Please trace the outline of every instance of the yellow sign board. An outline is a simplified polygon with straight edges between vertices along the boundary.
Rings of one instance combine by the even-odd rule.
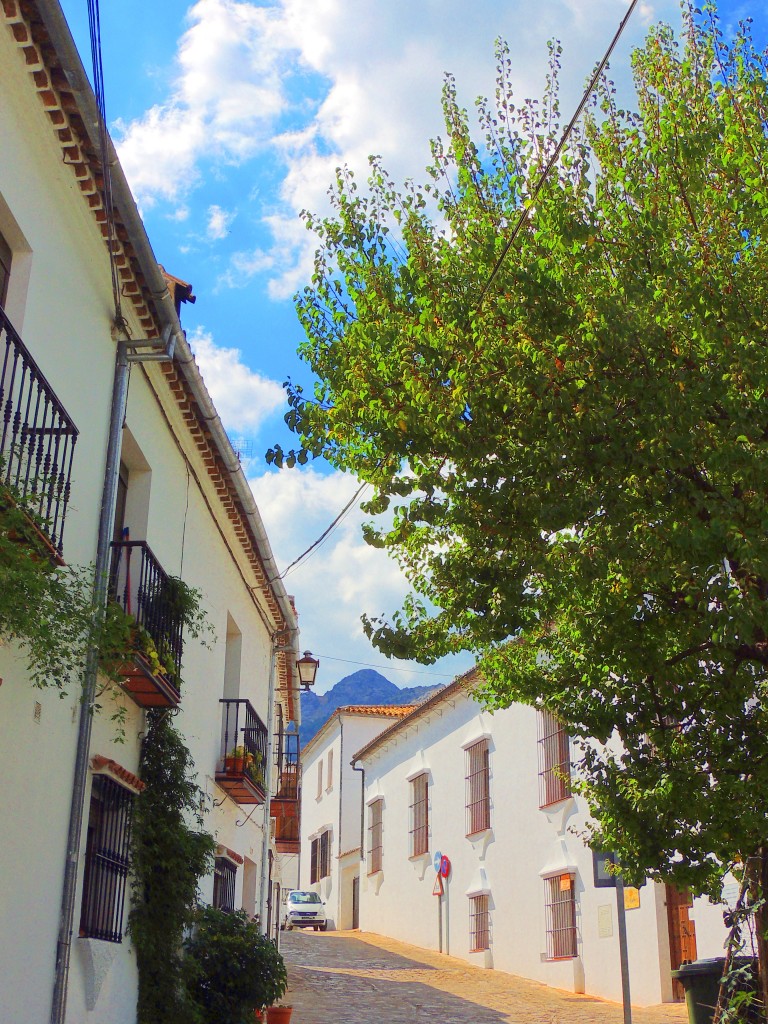
[[[624,887],[624,906],[625,910],[636,909],[640,907],[640,893],[638,888],[632,887]]]

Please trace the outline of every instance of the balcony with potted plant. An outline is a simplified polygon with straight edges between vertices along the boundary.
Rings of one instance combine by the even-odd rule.
[[[283,729],[282,715],[279,713],[278,730],[275,739],[276,759],[275,757],[276,777],[275,791],[270,802],[270,814],[275,819],[274,828],[274,836],[277,851],[281,853],[298,853],[300,842],[299,830],[300,816],[300,758],[299,737],[297,733],[287,732]]]
[[[183,645],[182,633],[185,625],[197,612],[199,595],[180,580],[167,575],[147,544],[143,542],[125,540],[113,543],[109,588],[111,606],[108,613],[113,634],[124,633],[116,645],[129,652],[130,657],[121,661],[116,667],[121,686],[140,707],[177,707],[180,701],[180,680]]]
[[[266,773],[267,729],[248,700],[242,699],[222,699],[222,738],[221,753],[215,776],[217,784],[222,788],[239,804],[263,804],[266,799]]]
[[[25,546],[33,557],[63,565],[62,538],[69,499],[72,464],[78,430],[0,305],[0,520],[9,539]]]

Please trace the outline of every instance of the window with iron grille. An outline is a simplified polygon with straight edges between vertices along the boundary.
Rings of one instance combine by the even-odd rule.
[[[570,766],[570,749],[568,733],[562,723],[548,711],[540,710],[538,714],[539,787],[539,806],[545,807],[569,797],[571,793]]]
[[[314,883],[325,877],[330,876],[330,831],[327,830],[312,841],[310,855],[310,882]]]
[[[562,874],[545,879],[546,895],[546,958],[551,960],[575,957],[577,953],[576,916],[574,876],[570,874]]]
[[[369,804],[368,819],[368,874],[382,870],[383,834],[383,799],[378,799]]]
[[[428,777],[426,773],[418,776],[411,781],[411,789],[410,819],[411,823],[410,833],[411,841],[411,856],[417,856],[428,852]]]
[[[489,898],[486,893],[470,897],[469,901],[470,915],[470,951],[475,952],[490,949],[490,931]]]
[[[319,879],[318,869],[319,867],[319,838],[312,840],[311,844],[310,867],[310,883],[315,884]]]
[[[487,740],[482,740],[467,748],[465,753],[466,809],[466,834],[471,835],[490,828],[490,791],[489,768],[489,750]]]
[[[126,881],[128,875],[133,793],[107,776],[94,775],[92,787],[87,834],[80,927],[80,935],[112,942],[122,942]]]
[[[331,790],[333,786],[333,750],[329,750],[327,757],[326,780],[326,789]]]
[[[216,857],[214,867],[213,907],[231,913],[235,910],[236,865],[226,858]]]

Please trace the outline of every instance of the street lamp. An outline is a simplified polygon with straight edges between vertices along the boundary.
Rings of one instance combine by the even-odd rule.
[[[300,686],[303,691],[308,692],[314,684],[317,671],[319,664],[319,659],[313,658],[310,651],[305,651],[303,657],[296,662],[299,675]]]

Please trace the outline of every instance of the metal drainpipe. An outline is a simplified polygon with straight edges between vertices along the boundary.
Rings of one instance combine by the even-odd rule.
[[[343,716],[339,715],[340,733],[339,764],[338,768],[339,788],[338,841],[338,848],[337,859],[339,867],[337,874],[337,906],[336,929],[340,928],[341,916],[341,869],[340,856],[343,851],[342,846],[342,810],[343,788],[343,760],[344,744],[343,739],[344,723]]]
[[[271,648],[267,714],[268,726],[265,778],[265,788],[266,794],[263,827],[259,909],[259,927],[262,934],[267,935],[267,905],[269,878],[270,808],[272,787],[274,734],[274,710],[276,663],[279,650],[276,641],[280,638],[299,631],[290,627],[271,634]]]
[[[94,703],[99,663],[97,646],[90,644],[87,654],[80,711],[60,918],[51,1017],[51,1024],[63,1024],[65,1020],[72,933],[87,777]],[[94,613],[104,608],[107,598],[110,544],[113,530],[120,461],[122,430],[126,407],[129,365],[126,344],[118,341],[110,413],[108,443],[98,528],[93,597]]]

